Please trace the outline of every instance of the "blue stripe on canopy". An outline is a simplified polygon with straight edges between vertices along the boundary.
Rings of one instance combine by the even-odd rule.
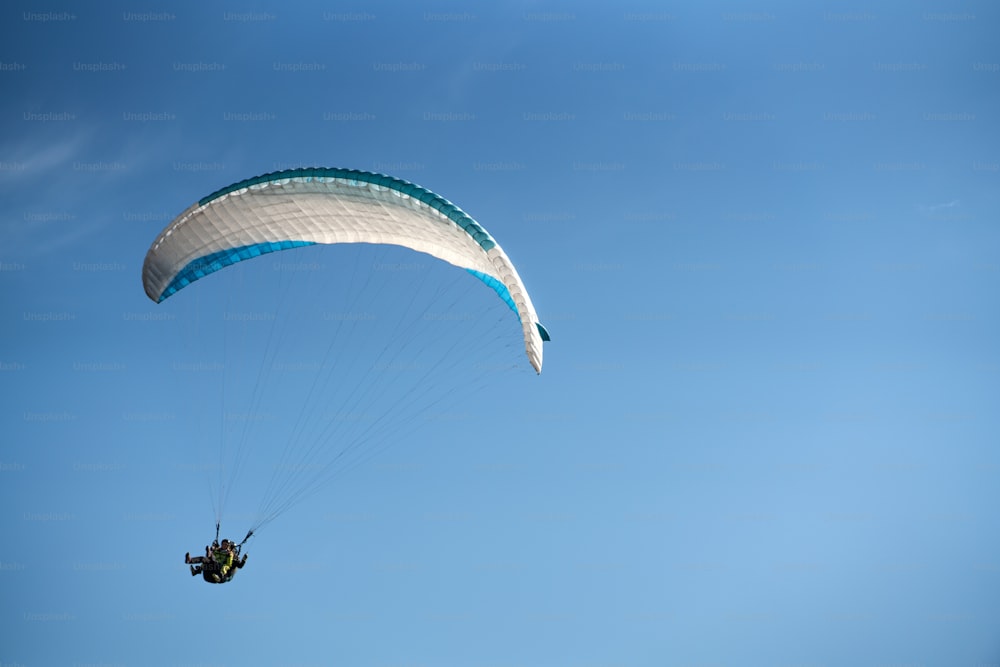
[[[191,261],[173,278],[165,290],[159,296],[157,303],[162,302],[170,296],[191,283],[211,273],[238,262],[269,253],[303,246],[316,245],[311,241],[286,240],[277,242],[265,242],[218,251]]]
[[[494,277],[479,271],[467,267],[466,271],[473,275],[495,291],[500,297],[517,315],[520,321],[520,314],[512,297],[508,289],[504,283]]]

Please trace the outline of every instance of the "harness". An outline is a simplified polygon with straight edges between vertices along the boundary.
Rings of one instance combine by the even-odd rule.
[[[203,565],[205,574],[215,574],[220,577],[220,581],[211,581],[206,576],[206,581],[213,583],[226,583],[232,579],[238,568],[233,566],[240,558],[242,546],[254,535],[252,528],[239,544],[231,545],[231,551],[226,553],[223,558],[219,541],[220,525],[217,521],[215,538],[212,543],[212,559]],[[225,570],[225,575],[223,578],[223,570]]]

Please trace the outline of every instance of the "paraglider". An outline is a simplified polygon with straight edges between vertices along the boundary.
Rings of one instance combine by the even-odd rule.
[[[383,174],[340,168],[301,168],[266,174],[225,186],[194,203],[160,232],[146,255],[142,273],[143,287],[150,300],[161,303],[198,280],[236,263],[280,251],[323,245],[364,244],[399,247],[427,255],[466,271],[493,290],[519,320],[524,352],[531,367],[540,375],[543,359],[542,343],[549,339],[516,268],[494,238],[474,219],[446,199],[418,185]],[[303,484],[280,480],[276,492],[280,497],[270,499],[248,535],[315,490],[336,463],[374,437],[367,426],[339,447]],[[208,583],[226,583],[246,563],[246,554],[240,556],[240,547],[227,540],[218,543],[218,513],[216,540],[203,556],[185,557],[193,575],[201,574]],[[328,429],[317,427],[316,441],[303,448],[303,459],[312,463],[322,443],[334,440]],[[302,430],[297,422],[286,447],[293,447]],[[417,379],[409,394],[423,394],[423,387]],[[311,467],[288,465],[296,474]],[[309,413],[300,422],[313,418]],[[377,385],[378,378],[366,382]]]
[[[205,556],[190,557],[190,553],[185,554],[185,563],[190,565],[190,569],[192,576],[202,575],[204,580],[209,583],[220,584],[230,582],[237,571],[245,566],[248,557],[245,553],[240,558],[240,546],[224,538],[221,543],[214,541],[211,546],[205,546]]]

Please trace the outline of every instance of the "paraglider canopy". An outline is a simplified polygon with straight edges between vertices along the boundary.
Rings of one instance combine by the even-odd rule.
[[[542,342],[550,338],[538,320],[532,302],[513,264],[491,235],[466,213],[442,197],[415,184],[383,174],[342,168],[303,168],[265,174],[229,185],[197,201],[167,226],[149,249],[143,267],[143,286],[149,298],[158,303],[196,281],[231,264],[270,253],[315,244],[367,243],[396,245],[423,252],[468,271],[493,289],[517,315],[522,325],[526,355],[535,371],[540,373],[543,359]]]

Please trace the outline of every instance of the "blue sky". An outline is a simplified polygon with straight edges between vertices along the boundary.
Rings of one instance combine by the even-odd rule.
[[[658,665],[1000,665],[1000,476],[996,289],[1000,280],[1000,58],[998,9],[989,2],[807,3],[269,3],[33,3],[17,0],[0,13],[0,284],[3,324],[0,351],[0,665],[558,665],[588,667]],[[314,165],[369,169],[411,180],[451,199],[490,230],[517,265],[552,336],[542,373],[436,374],[433,413],[405,410],[369,456],[269,524],[249,543],[250,563],[232,584],[214,588],[190,577],[181,559],[212,539],[212,482],[226,433],[251,431],[247,465],[225,507],[232,536],[246,529],[296,422],[288,417],[306,383],[245,351],[314,298],[347,299],[363,265],[418,263],[450,290],[450,275],[415,255],[293,251],[207,279],[157,307],[141,291],[141,260],[158,231],[193,201],[225,185],[271,170]],[[462,274],[452,311],[435,310],[421,341],[458,355],[489,354],[493,370],[519,361],[517,333],[465,336],[478,318],[504,314],[493,293]],[[314,368],[331,342],[330,329],[317,326],[279,340],[283,369]],[[405,301],[410,273],[380,271],[387,312]],[[244,381],[262,368],[268,392],[255,404]],[[353,352],[371,341],[359,330],[332,342]],[[382,394],[369,407],[393,415],[396,398]],[[348,391],[365,379],[358,370],[333,386]]]

